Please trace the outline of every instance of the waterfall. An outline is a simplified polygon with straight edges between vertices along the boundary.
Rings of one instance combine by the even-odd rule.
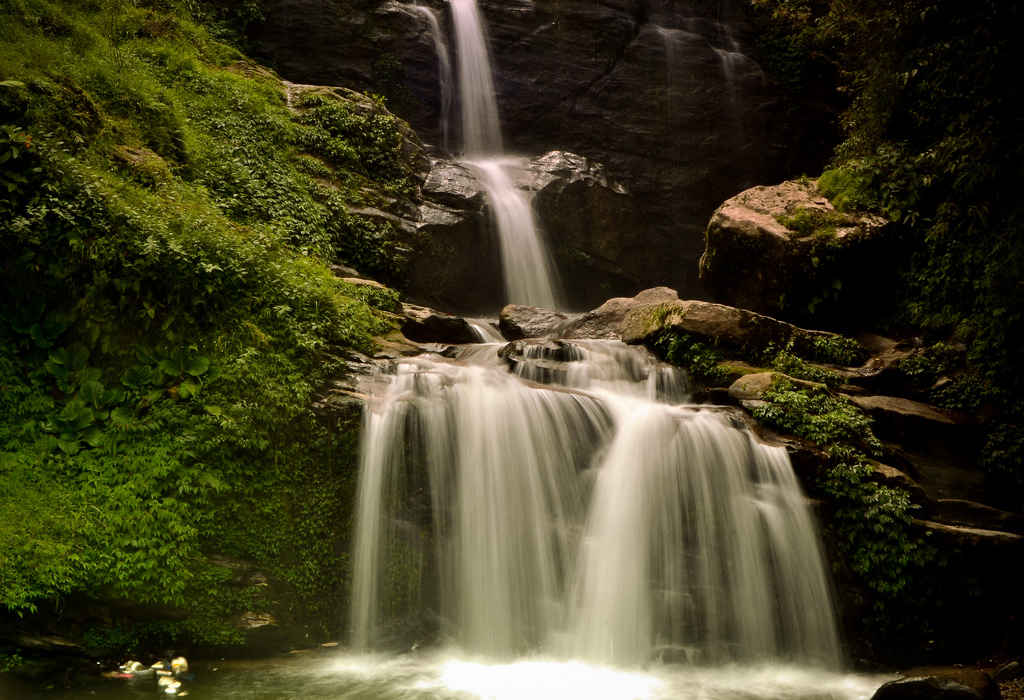
[[[503,146],[493,79],[493,72],[484,25],[475,0],[450,0],[457,47],[463,150],[467,163],[478,175],[487,195],[496,229],[499,236],[507,302],[555,308],[559,302],[550,258],[538,229],[531,205],[525,193],[516,187],[507,171],[517,163],[502,156]]]
[[[486,159],[467,162],[477,174],[488,195],[488,200],[499,236],[506,294],[508,302],[548,308],[557,308],[550,260],[538,232],[533,210],[525,195],[516,187],[506,171],[514,162],[507,159]]]
[[[453,74],[446,40],[436,13],[433,9],[425,6],[413,5],[413,9],[425,17],[428,23],[438,62],[440,102],[440,121],[439,126],[442,140],[441,145],[445,151],[450,150],[450,129],[451,119],[450,115],[453,98]]]
[[[453,358],[437,356],[408,359],[374,378],[366,418],[357,515],[352,643],[365,648],[386,641],[388,621],[430,609],[440,616],[442,632],[467,651],[504,659],[532,651],[600,663],[637,664],[668,655],[706,662],[788,659],[834,665],[839,655],[829,587],[814,526],[784,450],[762,445],[718,411],[686,405],[686,378],[645,351],[612,341],[521,341],[504,349],[498,342],[466,347]]]
[[[473,157],[500,155],[503,151],[502,139],[493,79],[491,58],[483,22],[475,0],[451,0],[450,4],[454,23],[457,49],[463,147],[466,154]]]

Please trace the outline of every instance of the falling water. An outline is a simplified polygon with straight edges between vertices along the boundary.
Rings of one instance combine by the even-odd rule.
[[[466,161],[474,169],[487,192],[493,218],[499,234],[506,298],[509,302],[547,308],[557,308],[557,302],[553,281],[554,277],[549,257],[538,232],[533,209],[525,194],[516,188],[505,168],[515,163],[506,158]]]
[[[499,237],[507,302],[555,308],[558,304],[551,262],[538,229],[530,202],[525,193],[518,189],[507,171],[516,165],[515,161],[502,157],[502,138],[494,86],[492,67],[484,25],[475,0],[450,0],[457,45],[463,143],[467,164],[476,171],[485,190]]]
[[[839,653],[829,590],[812,521],[784,450],[761,445],[719,412],[685,405],[686,379],[642,350],[609,341],[521,341],[505,347],[497,343],[466,347],[457,358],[422,357],[402,362],[374,380],[366,420],[360,488],[353,607],[353,641],[369,647],[379,640],[388,615],[410,603],[439,610],[443,632],[466,650],[504,659],[532,651],[599,663],[636,664],[665,654],[706,662],[789,659],[835,665]],[[404,600],[401,606],[381,597],[385,587]],[[429,502],[429,516],[422,515],[419,500]]]
[[[432,8],[414,4],[413,9],[425,17],[429,26],[438,62],[439,85],[440,95],[440,129],[442,142],[441,146],[447,152],[450,148],[450,128],[451,120],[450,115],[453,98],[453,74],[446,40],[436,13]]]
[[[464,152],[471,157],[500,155],[503,151],[501,132],[493,79],[491,58],[482,19],[475,0],[450,0],[456,39],[462,122],[462,133]]]

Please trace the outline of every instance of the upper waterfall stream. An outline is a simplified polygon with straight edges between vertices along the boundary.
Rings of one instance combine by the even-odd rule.
[[[507,302],[554,308],[560,301],[552,265],[526,193],[517,188],[508,170],[517,166],[516,160],[505,157],[490,54],[485,27],[475,0],[451,0],[450,4],[457,48],[459,92],[464,161],[477,175],[486,192],[495,227],[499,238]]]

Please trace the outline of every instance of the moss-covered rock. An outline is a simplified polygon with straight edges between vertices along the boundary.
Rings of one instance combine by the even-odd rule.
[[[836,209],[812,179],[751,188],[724,202],[712,216],[705,233],[705,250],[700,261],[700,274],[716,300],[797,321],[815,321],[820,325],[849,327],[870,314],[879,315],[873,306],[882,302],[895,285],[895,230],[886,220],[874,214]]]
[[[702,301],[678,300],[634,308],[627,313],[621,324],[622,339],[628,343],[648,343],[667,333],[685,333],[699,338],[712,345],[746,356],[758,356],[769,348],[782,349],[788,347],[807,359],[850,365],[860,362],[865,354],[862,348],[854,341],[834,333],[804,329],[785,322],[744,309]]]

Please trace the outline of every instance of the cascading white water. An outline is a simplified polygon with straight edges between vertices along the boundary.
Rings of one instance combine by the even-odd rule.
[[[579,657],[600,661],[643,663],[656,647],[695,661],[766,660],[793,657],[835,665],[839,658],[828,587],[815,532],[783,449],[757,445],[744,433],[727,426],[715,415],[650,403],[619,403],[613,406],[617,430],[600,470],[583,549],[573,635]]]
[[[453,73],[447,43],[436,12],[431,8],[425,6],[413,5],[413,9],[425,17],[428,24],[438,61],[440,112],[439,126],[441,135],[441,147],[447,152],[450,148],[451,109],[453,101]]]
[[[482,19],[475,0],[450,0],[457,49],[462,135],[464,152],[469,156],[475,157],[500,155],[503,151],[501,131],[492,73],[490,53]]]
[[[527,652],[596,663],[634,665],[656,658],[699,662],[795,660],[827,666],[837,663],[839,652],[830,593],[812,520],[784,451],[762,445],[715,409],[687,406],[687,378],[642,350],[611,341],[547,341],[465,345],[453,357],[425,356],[402,361],[370,380],[363,438],[353,576],[352,643],[362,649],[440,636],[471,653],[505,660]],[[508,173],[518,165],[504,156],[485,30],[475,0],[450,0],[458,52],[464,152],[485,187],[499,234],[509,301],[554,307],[553,276],[528,202]],[[461,665],[447,688],[490,687],[466,680],[487,665]],[[497,340],[491,327],[479,325],[481,340]],[[666,33],[667,54],[676,37]]]
[[[446,633],[468,651],[506,658],[530,650],[601,663],[636,664],[667,652],[705,662],[790,658],[827,665],[837,663],[838,647],[828,586],[812,521],[784,451],[761,445],[716,412],[677,404],[684,396],[684,379],[642,350],[607,341],[519,342],[504,350],[496,343],[467,347],[456,360],[423,357],[399,363],[394,373],[378,376],[366,420],[358,518],[353,607],[353,641],[372,646],[384,629],[382,612],[408,610],[380,598],[385,570],[392,595],[439,611]],[[428,500],[431,514],[423,517],[418,502]]]
[[[553,280],[554,276],[549,258],[537,229],[533,210],[524,193],[515,187],[505,168],[515,164],[508,159],[487,159],[467,161],[478,175],[487,192],[493,218],[499,235],[506,296],[508,302],[555,309],[557,303]]]
[[[506,292],[506,302],[555,308],[559,301],[550,260],[541,236],[527,195],[516,187],[507,170],[517,165],[516,161],[504,157],[500,123],[494,86],[491,59],[484,25],[475,0],[450,0],[457,50],[463,150],[467,164],[476,172],[486,192],[499,238]]]

